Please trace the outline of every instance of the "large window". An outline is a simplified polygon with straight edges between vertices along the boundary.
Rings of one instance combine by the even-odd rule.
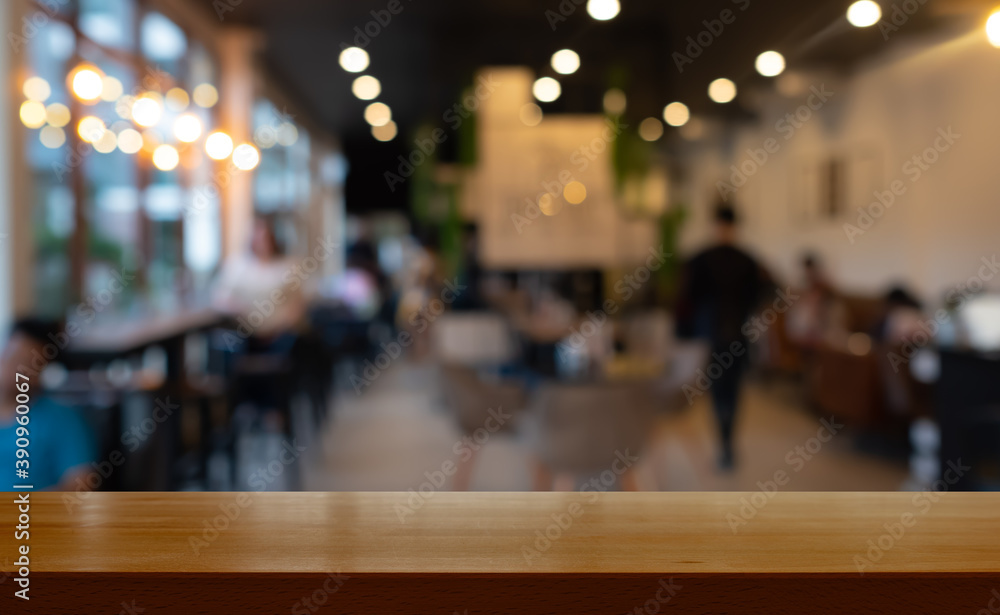
[[[253,117],[254,141],[261,151],[261,161],[254,178],[254,197],[255,209],[258,213],[270,216],[275,220],[276,230],[286,245],[294,245],[299,238],[304,221],[304,212],[309,208],[312,189],[311,153],[309,136],[286,110],[279,108],[266,99],[260,98],[255,105]]]
[[[220,257],[219,191],[203,189],[212,182],[214,162],[206,153],[205,138],[216,122],[213,110],[218,98],[215,63],[210,53],[165,16],[145,9],[134,0],[79,0],[60,4],[61,11],[47,11],[37,34],[28,41],[21,119],[27,130],[26,155],[32,179],[36,301],[40,313],[61,317],[74,303],[101,291],[124,272],[133,282],[115,297],[115,311],[127,310],[138,297],[165,308],[188,290],[206,284]]]

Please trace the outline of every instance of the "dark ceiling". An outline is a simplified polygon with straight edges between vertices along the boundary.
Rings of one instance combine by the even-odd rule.
[[[398,155],[412,148],[412,132],[423,120],[441,122],[442,113],[456,102],[477,68],[488,65],[527,65],[541,75],[554,75],[548,63],[553,51],[571,47],[581,56],[581,69],[571,76],[558,76],[564,93],[554,104],[542,105],[546,112],[600,112],[603,91],[615,84],[627,92],[629,118],[660,117],[664,104],[681,99],[695,112],[741,117],[749,114],[737,104],[719,105],[710,102],[705,91],[712,80],[725,75],[743,86],[766,80],[753,71],[755,55],[770,48],[782,52],[792,69],[822,64],[845,70],[860,59],[876,53],[887,44],[879,28],[853,29],[844,18],[850,0],[702,0],[695,2],[656,0],[621,0],[621,13],[611,21],[597,22],[586,13],[584,0],[561,0],[563,9],[576,8],[563,20],[551,25],[550,16],[560,14],[560,0],[398,0],[400,9],[365,46],[372,60],[367,72],[382,81],[381,101],[389,105],[401,132],[391,143],[375,142],[361,114],[368,103],[354,98],[349,87],[356,75],[345,72],[337,63],[342,45],[353,45],[358,29],[375,31],[373,10],[385,18],[390,0],[243,0],[226,13],[224,22],[255,26],[265,34],[267,43],[262,60],[271,74],[315,121],[340,138],[351,165],[347,197],[350,210],[403,206],[404,194],[388,192],[382,176]],[[941,13],[941,6],[980,4],[979,0],[929,0],[891,38],[892,42],[942,22]],[[735,16],[716,38],[680,73],[673,57],[674,52],[686,54],[687,36],[695,38],[726,9]],[[212,18],[217,18],[211,0],[200,0]],[[892,4],[883,0],[884,9],[890,12]]]

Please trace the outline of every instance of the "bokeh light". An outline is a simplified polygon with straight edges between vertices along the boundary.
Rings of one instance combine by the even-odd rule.
[[[537,104],[531,103],[527,103],[520,108],[519,115],[521,122],[530,127],[536,126],[543,120],[543,113],[541,109]]]
[[[52,126],[61,128],[67,125],[71,120],[71,113],[68,107],[60,103],[55,103],[48,105],[45,109],[47,123]]]
[[[45,79],[36,76],[28,79],[23,83],[22,91],[25,97],[30,100],[39,102],[43,102],[48,99],[51,94],[51,86]]]
[[[163,112],[163,108],[158,96],[151,93],[146,93],[136,99],[132,106],[131,113],[132,120],[137,124],[144,127],[148,127],[156,125],[162,117]]]
[[[561,87],[558,81],[550,77],[542,77],[534,82],[532,92],[536,99],[542,102],[552,102],[559,98],[561,91]]]
[[[881,9],[879,5],[871,0],[860,0],[850,5],[847,12],[847,18],[850,23],[856,27],[867,27],[873,25],[878,22],[881,17]]]
[[[563,198],[568,202],[575,205],[581,203],[586,199],[587,193],[585,185],[578,181],[571,181],[563,188]]]
[[[379,141],[384,142],[390,141],[397,136],[398,130],[396,123],[392,121],[390,121],[381,126],[373,126],[371,130],[373,137]]]
[[[639,136],[644,140],[652,142],[658,140],[663,134],[664,130],[662,122],[658,119],[653,117],[645,118],[640,124],[639,129]]]
[[[155,148],[152,159],[154,166],[161,171],[172,171],[178,164],[180,159],[178,151],[171,145],[164,144]]]
[[[690,112],[687,106],[680,102],[673,102],[664,107],[663,117],[667,124],[676,127],[680,127],[687,123],[690,117]]]
[[[29,100],[21,104],[19,114],[21,122],[27,127],[33,129],[42,127],[46,122],[46,108],[42,103],[34,100]]]
[[[89,143],[93,143],[99,140],[107,130],[104,122],[100,119],[94,116],[86,116],[80,120],[77,126],[77,134],[82,140]]]
[[[39,138],[44,147],[51,149],[57,149],[66,143],[66,136],[65,132],[62,128],[54,126],[46,126],[39,132]]]
[[[1000,10],[998,10],[989,17],[986,23],[986,31],[989,42],[995,47],[1000,48]]]
[[[345,70],[352,73],[358,73],[364,71],[369,65],[370,61],[368,53],[363,49],[356,47],[347,47],[339,54],[339,64]]]
[[[127,128],[119,133],[117,140],[118,149],[124,153],[129,154],[134,154],[140,151],[143,146],[143,139],[141,134],[137,131],[131,128]]]
[[[766,77],[773,77],[779,75],[784,71],[786,63],[783,55],[775,51],[766,51],[757,56],[755,63],[755,67],[759,74]]]
[[[549,216],[553,216],[559,213],[562,208],[562,201],[553,197],[550,193],[544,193],[539,198],[537,204],[542,214]]]
[[[101,96],[103,89],[103,76],[97,68],[87,65],[81,65],[72,71],[69,78],[70,88],[77,98],[86,103],[92,103],[97,101]]]
[[[595,20],[604,21],[612,19],[620,13],[620,4],[618,0],[588,0],[586,8],[589,15]]]
[[[205,146],[205,150],[209,157],[215,160],[222,160],[229,156],[233,150],[233,142],[231,137],[225,133],[220,131],[210,134],[206,139]]]
[[[167,91],[165,95],[165,106],[170,110],[176,112],[182,112],[190,105],[190,98],[187,92],[181,88],[175,87]]]
[[[378,97],[381,92],[381,85],[378,79],[369,75],[364,75],[355,79],[352,85],[352,93],[358,98],[362,100],[372,100]]]
[[[105,130],[101,137],[92,143],[93,146],[96,151],[103,154],[107,154],[113,152],[117,147],[117,135],[111,130]]]
[[[552,68],[558,73],[563,74],[571,74],[577,71],[580,66],[580,59],[577,53],[569,49],[562,49],[553,54],[551,61]]]
[[[708,89],[709,96],[714,102],[721,103],[728,103],[734,99],[737,91],[735,83],[726,78],[720,78],[711,82]]]
[[[389,122],[392,118],[390,109],[385,103],[377,102],[367,106],[364,112],[364,118],[371,126],[382,126]]]
[[[175,120],[174,127],[174,134],[179,141],[189,143],[196,141],[200,136],[202,132],[202,124],[200,119],[194,114],[189,113],[180,116]]]
[[[622,115],[626,109],[627,103],[627,99],[625,94],[621,89],[613,88],[606,91],[603,98],[603,107],[606,113],[614,115]]]
[[[233,152],[233,163],[239,170],[248,171],[253,169],[260,163],[260,152],[252,145],[244,143],[236,147]]]
[[[101,100],[108,102],[116,101],[118,98],[122,96],[124,89],[121,81],[114,77],[108,76],[104,76],[102,80],[102,91],[100,95]]]
[[[219,101],[219,95],[217,90],[212,84],[206,83],[202,83],[195,87],[192,93],[192,98],[196,105],[205,108],[211,108]]]

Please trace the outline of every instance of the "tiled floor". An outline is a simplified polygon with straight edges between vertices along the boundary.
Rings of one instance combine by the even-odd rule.
[[[437,489],[467,488],[471,490],[533,490],[537,483],[535,457],[528,437],[494,434],[471,461],[460,454],[462,436],[440,399],[434,366],[401,363],[382,375],[377,383],[360,396],[349,390],[338,393],[331,418],[320,432],[304,436],[303,488],[309,490],[418,490],[429,482]],[[825,443],[816,438],[821,420],[797,406],[788,387],[753,383],[746,387],[737,429],[738,466],[733,473],[723,474],[715,469],[716,448],[710,407],[703,397],[690,408],[659,418],[650,445],[636,469],[636,487],[645,490],[756,490],[782,470],[789,476],[782,490],[898,490],[906,477],[906,465],[859,453],[853,446],[853,435],[843,429]]]

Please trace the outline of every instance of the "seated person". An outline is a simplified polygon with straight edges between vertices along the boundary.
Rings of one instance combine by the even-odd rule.
[[[0,490],[10,489],[14,485],[32,485],[37,490],[75,491],[86,485],[85,478],[90,470],[89,465],[95,458],[95,445],[89,428],[78,413],[44,397],[38,373],[29,367],[37,353],[44,356],[44,347],[61,332],[58,324],[39,320],[25,319],[16,322],[0,357],[0,460],[4,474]],[[16,455],[18,434],[17,429],[21,425],[28,430],[28,464],[15,465],[19,459]],[[27,395],[29,412],[25,415],[16,413],[17,397],[20,393]],[[27,469],[28,478],[18,478],[15,473],[18,468]],[[29,421],[24,426],[18,419],[26,415]],[[29,379],[17,378],[18,372]]]
[[[924,318],[920,302],[905,288],[897,286],[891,289],[886,296],[884,313],[871,335],[876,340],[890,346],[897,346],[909,341],[919,332],[923,332],[922,325]]]
[[[804,280],[799,299],[792,304],[788,311],[786,323],[786,328],[789,339],[801,348],[810,349],[826,345],[835,345],[847,338],[847,333],[845,308],[836,291],[828,279],[818,258],[812,254],[806,254],[801,261]]]
[[[251,330],[248,342],[251,350],[261,352],[283,352],[289,350],[305,317],[306,305],[302,276],[296,275],[296,263],[282,256],[271,226],[263,218],[256,218],[253,225],[249,255],[229,260],[224,266],[217,280],[213,298],[213,306],[220,311],[246,323]]]

